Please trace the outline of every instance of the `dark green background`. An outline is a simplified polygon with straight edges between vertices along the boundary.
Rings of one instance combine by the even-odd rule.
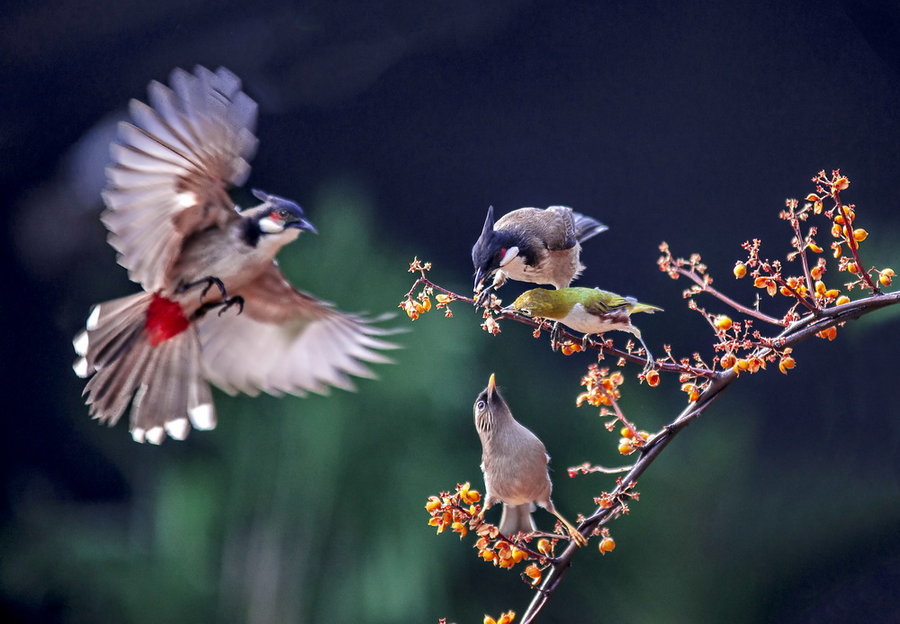
[[[859,204],[859,224],[872,232],[863,249],[865,263],[900,268],[897,170],[900,163],[900,12],[893,2],[473,2],[124,2],[10,2],[0,26],[0,183],[4,192],[4,420],[0,541],[0,614],[15,622],[437,622],[480,622],[484,612],[523,611],[531,592],[511,573],[480,563],[468,540],[433,535],[423,508],[427,496],[467,479],[480,488],[480,448],[471,420],[471,402],[494,371],[517,417],[541,436],[553,458],[556,505],[568,516],[593,509],[592,497],[613,486],[610,477],[566,478],[565,467],[583,462],[619,464],[615,440],[590,408],[573,405],[589,355],[562,358],[514,323],[493,339],[478,328],[479,317],[460,304],[451,320],[434,311],[413,324],[401,315],[395,366],[379,367],[380,381],[360,381],[358,393],[299,399],[217,397],[220,427],[158,448],[133,444],[123,423],[111,430],[90,422],[73,373],[71,342],[92,303],[134,291],[107,244],[97,216],[108,142],[126,102],[176,66],[227,65],[260,104],[260,148],[249,184],[299,200],[321,233],[288,247],[279,259],[293,283],[353,311],[392,311],[413,279],[404,270],[414,254],[434,262],[433,279],[463,292],[471,285],[469,250],[490,204],[500,213],[525,205],[568,204],[609,224],[611,230],[586,245],[584,285],[596,285],[665,307],[665,313],[639,319],[650,347],[709,356],[712,337],[704,320],[684,307],[682,288],[655,269],[658,242],[668,240],[677,255],[701,252],[726,292],[750,303],[756,291],[729,276],[743,240],[761,236],[771,257],[788,251],[789,231],[776,217],[786,196],[803,197],[816,170],[840,167],[853,180],[845,199]],[[582,552],[544,617],[549,622],[897,622],[900,579],[900,435],[896,404],[899,311],[885,310],[841,330],[835,343],[816,341],[798,347],[796,371],[745,377],[672,445],[641,481],[631,515],[610,525],[619,547],[611,556]],[[685,399],[673,377],[654,390],[638,386],[629,367],[622,406],[641,427],[653,431],[675,416]]]

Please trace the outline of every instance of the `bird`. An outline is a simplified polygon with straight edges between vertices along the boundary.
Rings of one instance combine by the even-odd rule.
[[[214,71],[198,65],[192,72],[177,68],[171,74],[168,86],[154,80],[148,87],[149,104],[133,99],[129,107],[131,121],[119,122],[117,138],[111,146],[101,221],[108,230],[108,240],[129,277],[143,288],[140,292],[92,306],[84,330],[73,339],[76,375],[88,379],[84,392],[91,417],[112,426],[129,410],[131,438],[159,445],[166,437],[184,440],[192,428],[205,431],[216,427],[216,415],[210,384],[230,394],[327,394],[331,387],[354,389],[350,376],[374,377],[367,363],[390,362],[381,351],[397,347],[384,337],[392,331],[374,324],[384,319],[346,313],[310,294],[295,289],[285,279],[274,258],[280,249],[306,232],[317,233],[301,206],[288,199],[258,190],[251,191],[261,203],[241,211],[230,198],[227,188],[245,184],[257,145],[255,131],[257,104],[242,91],[240,79],[224,67]]]
[[[482,305],[489,297],[490,292],[502,286],[507,278],[541,285],[548,284],[558,289],[568,287],[584,268],[580,261],[581,243],[608,229],[606,225],[564,206],[551,206],[545,209],[529,207],[512,210],[495,222],[492,205],[488,210],[481,234],[472,248],[472,258],[475,269],[473,290],[479,294],[475,302]],[[493,282],[486,286],[486,281],[493,276]]]
[[[639,340],[647,355],[647,366],[652,365],[653,357],[642,337],[640,330],[631,323],[631,314],[640,312],[651,313],[663,310],[659,307],[641,303],[632,297],[623,297],[617,294],[596,288],[582,287],[569,287],[557,290],[538,288],[529,290],[521,294],[507,309],[527,316],[553,320],[577,331],[584,333],[583,343],[587,342],[591,335],[613,330],[628,332]],[[557,342],[556,336],[551,336],[554,348]]]
[[[531,532],[537,530],[532,516],[536,504],[551,513],[563,524],[573,541],[579,546],[586,546],[587,538],[557,511],[551,499],[552,484],[548,472],[549,457],[544,445],[536,435],[515,420],[508,405],[497,388],[495,375],[491,374],[487,386],[478,396],[473,406],[474,423],[483,449],[481,467],[485,484],[485,495],[483,507],[479,512],[481,519],[489,508],[498,502],[504,505],[498,529],[505,536],[510,537],[520,532]]]

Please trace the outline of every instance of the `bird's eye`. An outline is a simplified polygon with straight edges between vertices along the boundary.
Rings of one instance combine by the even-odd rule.
[[[285,209],[280,209],[278,212],[278,216],[283,219],[287,219],[289,215],[288,211]]]
[[[486,405],[485,401],[481,400],[479,400],[476,405],[477,410],[481,410],[485,409]]]

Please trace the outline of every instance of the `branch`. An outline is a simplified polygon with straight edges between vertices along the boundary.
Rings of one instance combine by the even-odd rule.
[[[715,373],[710,383],[697,400],[684,408],[681,413],[642,449],[641,456],[628,473],[620,481],[609,497],[615,500],[638,480],[676,435],[699,417],[739,375],[734,369]],[[776,348],[792,347],[824,330],[861,317],[882,308],[900,303],[900,291],[887,294],[879,294],[821,311],[817,316],[810,314],[793,323],[778,335],[773,342],[773,347],[759,347],[754,354],[762,359]],[[579,548],[571,543],[554,562],[551,570],[537,590],[522,619],[522,624],[528,624],[534,621],[558,587]],[[582,533],[589,535],[615,517],[621,506],[614,505],[607,508],[598,507],[593,514],[584,520],[578,528]]]

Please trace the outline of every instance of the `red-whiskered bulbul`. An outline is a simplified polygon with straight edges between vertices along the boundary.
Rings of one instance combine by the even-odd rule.
[[[75,338],[76,374],[91,378],[84,389],[92,417],[112,425],[130,408],[130,432],[136,441],[162,442],[166,436],[183,440],[192,428],[211,429],[217,424],[209,383],[231,394],[288,394],[325,393],[333,386],[353,390],[349,375],[373,377],[365,362],[388,362],[378,351],[395,347],[379,337],[391,332],[370,324],[372,320],[339,311],[331,305],[290,286],[273,260],[277,252],[305,231],[316,232],[299,205],[289,200],[253,190],[262,204],[239,212],[225,190],[245,183],[257,144],[254,130],[258,106],[241,89],[240,80],[228,70],[197,67],[193,74],[177,69],[171,74],[170,87],[154,81],[149,86],[149,105],[133,99],[129,106],[133,123],[121,122],[111,154],[102,218],[120,263],[145,291],[94,306],[84,331]]]
[[[584,268],[580,261],[581,243],[606,230],[606,225],[563,206],[551,206],[546,209],[522,208],[510,212],[494,222],[493,207],[489,207],[482,231],[472,250],[472,257],[475,270],[474,291],[479,294],[478,303],[485,302],[491,290],[498,288],[509,278],[519,281],[552,285],[556,288],[566,288]],[[493,282],[488,285],[484,284],[493,276]]]

